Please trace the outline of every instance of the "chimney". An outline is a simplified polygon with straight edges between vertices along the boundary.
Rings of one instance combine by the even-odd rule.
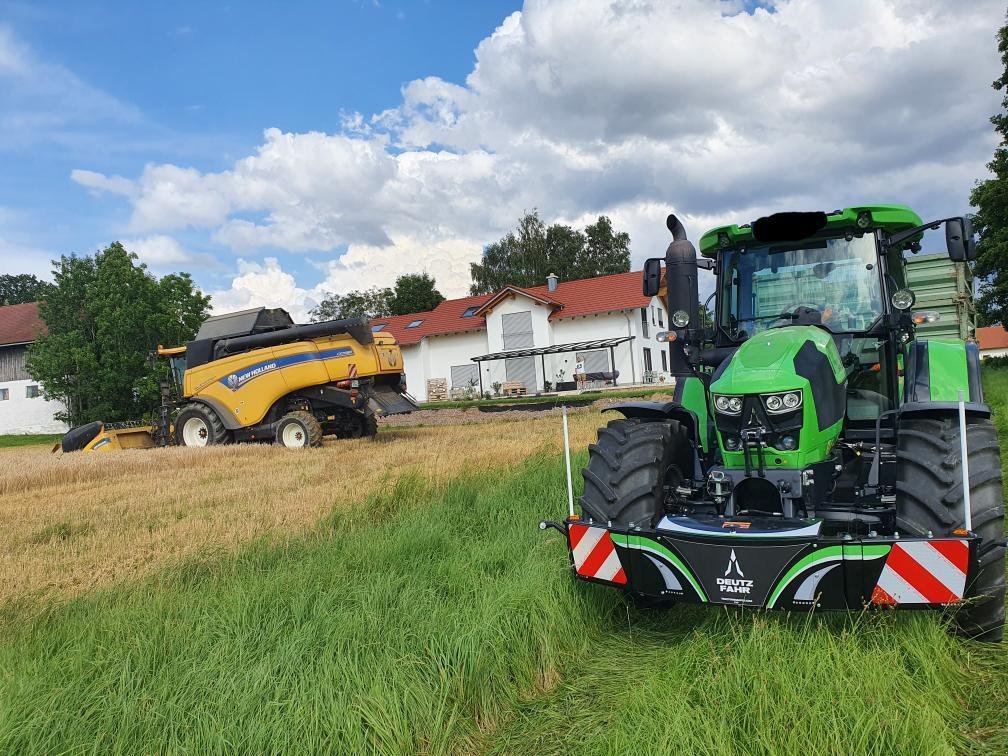
[[[547,278],[547,284],[549,292],[555,292],[557,288],[558,284],[558,278],[555,273],[551,273]]]

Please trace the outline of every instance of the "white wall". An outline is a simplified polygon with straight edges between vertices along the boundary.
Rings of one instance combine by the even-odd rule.
[[[980,350],[980,355],[981,359],[992,357],[999,357],[1003,356],[1008,355],[1008,349],[999,348],[993,349]]]
[[[9,400],[0,401],[0,434],[64,433],[68,426],[53,419],[53,414],[63,409],[62,403],[54,401],[47,401],[41,396],[30,399],[26,398],[26,390],[29,385],[39,385],[33,380],[0,382],[0,389],[8,389]]]
[[[669,327],[667,314],[656,296],[651,303],[662,312],[663,326],[651,325],[651,309],[648,310],[649,338],[643,338],[640,310],[636,309],[549,321],[550,309],[520,295],[499,303],[487,317],[487,331],[426,337],[420,344],[402,347],[408,390],[418,401],[427,401],[426,382],[429,378],[445,378],[451,388],[451,367],[470,363],[472,357],[504,350],[502,320],[504,314],[528,311],[532,314],[534,348],[593,340],[634,336],[633,340],[614,347],[615,369],[620,372],[619,384],[642,381],[644,368],[643,347],[651,347],[653,368],[657,372],[661,371],[660,351],[666,346],[654,340],[656,333]],[[555,383],[557,370],[565,369],[565,381],[573,380],[575,353],[545,355],[545,377],[543,373],[543,357],[533,356],[537,379],[537,390],[543,390],[544,379]],[[492,391],[493,383],[506,381],[506,368],[503,360],[480,363],[480,371],[484,391]]]

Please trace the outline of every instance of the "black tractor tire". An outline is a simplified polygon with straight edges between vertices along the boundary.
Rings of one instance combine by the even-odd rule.
[[[374,438],[378,432],[377,415],[367,410],[362,412],[357,410],[343,409],[335,422],[331,422],[326,425],[325,431],[327,435],[332,435],[339,439]]]
[[[1005,612],[1005,550],[1004,507],[1000,453],[997,432],[990,419],[967,417],[967,432],[972,528],[982,539],[979,550],[979,568],[974,578],[966,587],[965,604],[955,615],[956,634],[977,640],[996,642],[1003,639]],[[949,417],[905,419],[900,423],[897,448],[897,528],[901,534],[946,536],[963,526],[964,505],[958,416]]]
[[[206,405],[196,402],[184,405],[174,421],[174,433],[175,443],[180,446],[198,447],[230,443],[230,434],[215,411]],[[202,444],[198,441],[203,438]]]
[[[584,490],[580,503],[583,516],[597,522],[610,522],[615,525],[648,524],[665,513],[665,487],[679,484],[693,469],[694,450],[686,429],[676,420],[655,422],[636,419],[612,420],[598,431],[597,443],[589,445],[589,463],[582,471]]]
[[[322,446],[323,431],[320,423],[312,413],[302,410],[297,410],[284,415],[278,422],[276,427],[275,444],[293,449],[315,447]]]
[[[103,426],[103,422],[94,422],[75,427],[66,432],[61,439],[61,448],[64,453],[68,453],[81,450],[97,436],[101,431]]]

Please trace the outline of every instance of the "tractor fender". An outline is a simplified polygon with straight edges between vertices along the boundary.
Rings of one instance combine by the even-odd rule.
[[[701,448],[699,433],[699,423],[696,413],[676,402],[636,401],[615,404],[604,408],[602,412],[617,411],[623,414],[627,419],[640,419],[650,421],[676,420],[681,424],[686,427],[696,448]]]
[[[231,411],[218,400],[208,396],[197,396],[187,397],[187,401],[191,402],[200,403],[212,409],[217,415],[226,429],[234,431],[243,428],[240,422]]]
[[[917,339],[910,343],[907,350],[904,386],[904,406],[921,403],[928,404],[957,403],[961,391],[965,402],[985,406],[981,381],[979,349],[976,344],[948,339]]]

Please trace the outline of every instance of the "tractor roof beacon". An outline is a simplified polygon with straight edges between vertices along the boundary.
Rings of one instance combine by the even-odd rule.
[[[937,608],[953,605],[956,632],[972,638],[998,642],[1004,633],[1005,533],[998,439],[982,394],[978,346],[958,339],[916,337],[916,326],[934,321],[937,313],[914,311],[915,295],[906,285],[904,254],[918,252],[923,231],[945,227],[949,258],[963,263],[976,255],[969,220],[952,218],[925,223],[907,206],[873,205],[826,212],[781,212],[747,224],[718,227],[700,237],[700,258],[675,215],[667,219],[673,239],[664,257],[646,261],[643,293],[665,296],[674,328],[658,336],[666,342],[676,383],[674,402],[630,402],[610,408],[624,415],[600,429],[585,469],[581,513],[563,523],[576,577],[617,587],[648,603],[693,602],[790,609]],[[716,279],[711,327],[699,321],[698,267],[712,271]]]

